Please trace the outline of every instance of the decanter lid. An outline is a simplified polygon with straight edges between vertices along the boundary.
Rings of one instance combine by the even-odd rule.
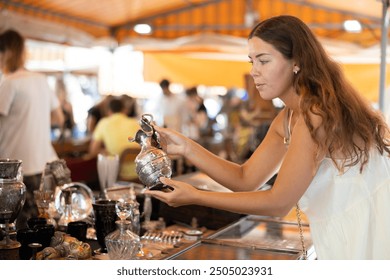
[[[154,128],[153,116],[150,114],[143,114],[140,119],[139,122],[141,129],[137,131],[136,135],[134,137],[130,137],[127,139],[131,142],[136,142],[141,145],[145,145],[145,144],[150,137],[150,145],[151,145],[160,149],[161,149],[161,147],[159,137],[157,133]]]

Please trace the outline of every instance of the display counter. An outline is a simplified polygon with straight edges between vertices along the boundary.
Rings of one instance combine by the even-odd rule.
[[[153,212],[151,223],[163,222],[163,227],[160,223],[151,229],[142,227],[140,238],[144,252],[137,257],[143,260],[296,260],[303,259],[302,241],[304,242],[308,259],[316,259],[315,251],[312,243],[309,226],[306,217],[302,214],[302,237],[297,221],[296,213],[294,208],[285,218],[251,215],[242,215],[212,208],[194,205],[174,208],[154,199]],[[175,177],[176,180],[182,180],[206,191],[230,192],[226,188],[220,185],[203,173],[197,172]],[[130,189],[134,190],[140,204],[140,208],[142,212],[144,199],[143,186],[135,183],[129,183],[125,185],[119,185],[107,191],[108,198],[115,200],[130,195]],[[95,236],[87,234],[87,241],[94,252],[100,248]],[[92,259],[109,259],[106,254],[94,254]]]
[[[214,231],[203,227],[194,229],[180,225],[172,225],[160,231],[149,232],[141,236],[144,254],[138,258],[144,260],[299,260],[304,259],[298,225],[291,221],[269,217],[251,215],[242,218],[236,222],[221,229]],[[305,247],[307,251],[307,259],[312,260],[316,259],[316,254],[311,241],[309,228],[307,224],[303,224],[303,232]],[[93,259],[108,259],[108,255],[102,256],[96,255]],[[188,232],[201,232],[200,236],[187,235]]]
[[[222,259],[240,260],[241,259],[287,259],[295,260],[303,258],[302,247],[302,242],[295,212],[295,208],[284,218],[270,217],[250,215],[246,216],[206,207],[199,209],[202,206],[187,206],[180,210],[180,208],[170,208],[166,206],[160,206],[160,208],[168,211],[164,211],[166,218],[173,216],[177,219],[180,217],[182,221],[189,220],[191,216],[197,217],[200,225],[216,231],[212,235],[204,236],[199,240],[186,248],[166,257],[166,259],[189,260]],[[213,180],[202,172],[195,172],[175,177],[174,179],[186,182],[200,189],[207,191],[228,192],[231,191]],[[303,237],[308,259],[315,259],[316,255],[312,244],[309,227],[306,218],[302,212],[303,224],[302,222]],[[208,220],[203,213],[207,213]],[[219,228],[215,225],[221,225]]]
[[[238,221],[222,229],[207,237],[202,238],[191,246],[181,251],[166,258],[176,260],[251,260],[255,259],[270,260],[298,260],[303,258],[301,239],[299,232],[298,224],[291,221],[276,218],[250,215],[242,218]],[[311,240],[309,228],[307,224],[303,224],[303,235],[308,259],[316,259],[316,255]]]
[[[177,244],[173,250],[169,250],[169,254],[165,254],[162,258],[176,260],[217,260],[221,259],[230,260],[260,259],[273,260],[297,260],[303,258],[302,247],[302,242],[298,225],[295,208],[293,208],[287,216],[283,218],[249,215],[242,215],[212,208],[194,205],[172,208],[161,202],[158,207],[158,216],[163,217],[168,225],[173,224],[191,224],[191,220],[195,217],[200,228],[207,229],[199,240]],[[199,189],[207,191],[228,192],[231,191],[213,180],[201,171],[174,177],[175,180],[184,181]],[[308,259],[316,259],[316,255],[312,244],[309,226],[305,216],[302,212],[302,223],[303,237]],[[270,186],[264,186],[265,190]]]
[[[202,235],[197,240],[188,240],[183,236],[175,240],[174,244],[162,241],[158,232],[152,237],[147,235],[140,238],[151,248],[153,253],[152,259],[183,260],[215,260],[219,259],[232,260],[260,259],[273,260],[297,260],[302,258],[302,247],[295,209],[283,218],[249,215],[249,216],[197,205],[191,205],[179,207],[171,207],[160,201],[154,199],[154,219],[163,218],[167,226],[161,234],[166,236],[193,229],[191,224],[195,217],[197,224],[197,229],[201,229]],[[176,180],[183,181],[205,191],[232,192],[201,172],[195,172],[173,177]],[[316,257],[306,218],[302,212],[302,226],[305,245],[309,259],[315,259]],[[139,189],[137,199],[141,204],[142,210],[143,198],[143,192]],[[117,194],[123,197],[122,191],[116,190]]]

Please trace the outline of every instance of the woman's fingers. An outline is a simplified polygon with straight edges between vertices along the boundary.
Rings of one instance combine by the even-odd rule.
[[[155,198],[160,200],[171,206],[176,207],[184,205],[187,205],[189,201],[188,201],[190,193],[187,191],[187,187],[185,183],[167,178],[161,176],[160,180],[164,185],[170,186],[171,190],[167,192],[161,191],[146,190],[144,194],[149,194]]]
[[[176,187],[175,182],[175,181],[165,177],[161,177],[159,178],[160,182],[161,182],[166,185],[168,185],[174,188]]]

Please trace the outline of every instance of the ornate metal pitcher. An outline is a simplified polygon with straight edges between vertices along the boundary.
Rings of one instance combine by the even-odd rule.
[[[26,187],[22,181],[21,160],[4,159],[0,159],[0,259],[13,260],[19,259],[19,249],[22,245],[17,241],[10,237],[12,236],[16,236],[16,226],[14,222],[22,208],[25,202],[26,196]]]
[[[0,227],[3,228],[5,227],[5,219],[9,222],[11,227],[15,225],[13,224],[22,208],[25,202],[26,196],[26,187],[22,180],[22,173],[21,168],[22,160],[0,159],[0,223]],[[5,216],[10,216],[6,219]]]
[[[165,177],[170,178],[172,174],[171,160],[161,148],[159,138],[153,126],[153,116],[149,114],[143,114],[139,122],[142,129],[137,131],[135,137],[129,137],[129,141],[138,143],[141,147],[141,151],[137,156],[135,160],[136,166],[136,172],[140,180],[147,188],[157,190],[155,189],[165,190],[171,188],[165,185],[160,182],[159,177]]]

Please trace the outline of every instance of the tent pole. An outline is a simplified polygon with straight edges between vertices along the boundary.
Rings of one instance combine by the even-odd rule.
[[[381,59],[380,72],[379,105],[379,109],[383,112],[385,112],[385,98],[386,70],[386,66],[387,62],[386,55],[388,37],[389,15],[389,0],[382,0],[383,5],[382,14],[382,20],[381,43]]]

